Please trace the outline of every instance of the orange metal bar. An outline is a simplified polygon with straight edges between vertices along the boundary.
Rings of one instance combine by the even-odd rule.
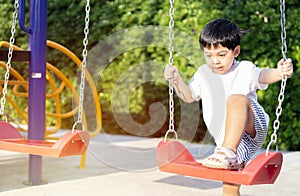
[[[52,130],[46,130],[46,135],[49,139],[49,134],[55,133],[60,128],[61,124],[61,118],[67,118],[74,115],[78,112],[78,107],[76,107],[69,112],[65,113],[61,113],[59,96],[66,86],[71,92],[74,95],[76,103],[78,104],[78,94],[73,87],[69,80],[58,69],[51,64],[47,63],[47,74],[46,76],[51,89],[53,93],[46,93],[46,99],[53,98],[56,106],[55,113],[47,113],[46,116],[51,117],[55,117],[57,122],[55,126],[50,129]],[[88,70],[86,70],[86,79],[93,93],[93,95],[96,113],[97,125],[94,131],[89,131],[88,133],[90,137],[93,137],[99,133],[102,127],[102,120],[101,107],[96,87]],[[28,97],[28,84],[22,76],[16,71],[12,67],[11,72],[14,77],[16,77],[17,81],[9,81],[9,84],[14,85],[13,90],[13,95],[20,97]],[[79,67],[81,67],[81,62],[79,58],[73,53],[62,45],[56,43],[51,41],[47,41],[47,46],[58,50],[72,59],[75,64]],[[9,145],[21,147],[19,149],[27,149],[24,151],[30,151],[36,147],[29,147],[37,145],[32,145],[31,146],[32,142],[23,141],[18,142],[14,141],[14,142],[1,141],[0,145],[5,146],[10,149]],[[27,123],[27,118],[14,101],[7,96],[8,100],[18,112]],[[54,80],[51,76],[50,72],[53,72],[56,76],[62,80],[62,82],[57,89],[55,85]],[[86,154],[84,153],[82,156],[80,167],[83,168],[84,166]],[[0,47],[4,47],[8,48],[10,43],[6,42],[0,42]],[[84,127],[87,127],[86,116],[83,110],[83,121]],[[19,86],[24,86],[25,92],[19,91]],[[21,50],[18,46],[13,46],[14,50]],[[40,142],[41,146],[47,147],[46,143]],[[7,66],[2,62],[0,62],[1,67]]]
[[[86,70],[86,78],[93,93],[94,102],[95,106],[97,123],[97,126],[94,131],[89,132],[92,138],[99,133],[102,127],[102,121],[101,106],[99,100],[99,98],[96,87],[89,72]],[[78,95],[74,89],[73,86],[65,76],[55,67],[47,62],[47,69],[52,72],[62,80],[62,82],[60,86],[57,90],[50,94],[46,93],[46,97],[49,98],[61,93],[64,88],[65,84],[75,96],[75,100],[78,104]],[[48,40],[47,42],[47,46],[58,50],[72,59],[78,67],[81,67],[81,62],[79,58],[73,53],[69,50],[63,46],[52,41]],[[57,110],[55,110],[59,112],[53,113],[49,113],[45,115],[60,118],[67,118],[73,115],[79,110],[76,106],[72,111],[68,112],[69,113],[62,114]],[[19,80],[24,81],[25,84],[21,83],[28,92],[28,84],[22,76],[12,68],[11,70],[13,75]],[[19,85],[15,84],[13,90],[14,96],[28,97],[27,92],[17,92],[18,86]],[[0,41],[0,47],[9,47],[9,43],[4,41]],[[86,127],[86,119],[84,111],[83,113],[83,120]],[[20,50],[22,49],[16,46],[13,46],[14,50]],[[3,67],[5,67],[5,63],[1,62]],[[46,134],[50,134],[53,132],[51,131]],[[56,103],[58,106],[57,100]]]
[[[96,88],[96,87],[90,74],[87,70],[86,72],[86,78],[93,93],[94,102],[95,106],[96,113],[97,125],[96,129],[92,132],[90,132],[91,137],[92,137],[98,134],[100,131],[102,127],[102,120],[101,107],[98,94]],[[47,40],[47,46],[58,50],[60,51],[66,55],[70,58],[81,68],[81,62],[79,58],[73,53],[70,50],[59,44],[49,40]]]

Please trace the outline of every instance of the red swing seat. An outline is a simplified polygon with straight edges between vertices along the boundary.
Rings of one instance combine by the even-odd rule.
[[[236,184],[250,185],[261,184],[273,184],[280,172],[283,158],[282,153],[276,152],[269,152],[267,156],[266,153],[262,153],[253,160],[241,171],[235,170],[212,169],[203,166],[199,163],[197,163],[192,154],[188,151],[184,145],[177,141],[171,140],[161,141],[158,145],[156,156],[159,168],[161,171],[200,178],[221,181]]]
[[[57,141],[53,142],[42,140],[28,140],[24,139],[17,129],[8,123],[0,121],[0,150],[3,150],[23,153],[44,156],[48,156],[57,158],[61,157],[68,156],[82,155],[86,150],[89,143],[89,139],[90,139],[88,131],[82,131],[74,130],[76,131],[71,131],[66,134]]]

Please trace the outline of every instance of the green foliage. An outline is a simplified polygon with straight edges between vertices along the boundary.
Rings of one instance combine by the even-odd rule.
[[[112,0],[108,1],[100,0],[91,2],[89,48],[91,50],[99,44],[115,35],[122,33],[127,37],[116,37],[115,43],[107,44],[95,60],[93,67],[97,76],[96,80],[103,112],[104,131],[109,131],[113,130],[117,133],[126,133],[116,122],[112,113],[111,102],[113,90],[122,83],[131,84],[121,90],[120,100],[128,99],[124,95],[130,91],[128,111],[122,101],[117,103],[117,112],[122,113],[130,111],[134,120],[142,124],[149,122],[151,118],[149,108],[153,102],[161,102],[168,111],[168,88],[162,74],[164,67],[168,62],[168,34],[164,31],[153,31],[161,35],[147,34],[149,32],[129,31],[134,27],[147,27],[152,26],[168,28],[169,22],[169,2],[161,0]],[[243,38],[240,59],[246,59],[252,61],[260,67],[276,67],[276,63],[281,57],[280,20],[279,1],[267,0],[262,1],[252,0],[243,1],[227,0],[196,1],[188,0],[176,0],[175,5],[175,20],[174,63],[182,74],[187,83],[197,68],[204,62],[198,44],[198,36],[205,24],[210,20],[216,18],[227,18],[238,24],[241,29],[249,29],[248,34]],[[300,26],[298,16],[299,1],[294,0],[286,1],[286,23],[288,49],[287,56],[292,58],[295,66],[294,76],[288,80],[278,136],[280,148],[290,150],[300,150],[300,125],[299,121],[300,107],[298,100],[300,92],[299,84],[300,40]],[[48,7],[48,39],[61,43],[77,54],[81,57],[84,21],[84,0],[50,0]],[[182,126],[189,131],[198,130],[194,141],[202,140],[205,132],[205,127],[201,118],[198,127],[190,130],[188,122],[198,122],[202,111],[195,110],[188,116],[181,117],[180,110],[182,104],[175,98],[175,111],[176,127]],[[280,83],[271,85],[266,91],[258,92],[260,101],[270,115],[270,135],[272,131],[272,123],[275,118],[275,112]],[[0,40],[9,40],[10,34],[10,23],[13,9],[12,2],[0,0]],[[48,60],[60,69],[70,78],[77,74],[78,69],[52,51],[48,51]],[[23,47],[27,47],[28,36],[17,28],[16,43]],[[156,43],[156,45],[145,45],[141,44],[134,48],[127,47],[135,44],[139,38],[143,38],[150,43]],[[160,130],[148,136],[162,136],[168,127],[167,120]],[[122,49],[127,49],[118,53],[113,53]],[[197,104],[192,108],[199,108]],[[186,36],[190,39],[182,39]]]
[[[13,14],[14,10],[13,1],[1,0],[0,1],[0,19],[1,17],[0,24],[1,28],[0,29],[0,40],[3,41],[7,41],[10,39],[11,35],[11,29],[13,17]],[[27,48],[28,46],[28,38],[29,37],[25,36],[25,33],[19,30],[17,25],[17,29],[18,29],[15,33],[15,43],[19,43],[19,46],[22,47]]]

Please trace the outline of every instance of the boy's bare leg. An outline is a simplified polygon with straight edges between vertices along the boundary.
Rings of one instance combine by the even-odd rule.
[[[251,137],[255,137],[256,133],[255,129],[254,128],[254,116],[251,103],[248,97],[244,95],[238,94],[234,95],[232,95],[228,97],[227,102],[227,110],[226,117],[225,134],[224,141],[222,146],[229,148],[236,152],[241,139],[243,134],[245,130]]]
[[[247,96],[238,94],[236,95],[232,95],[228,97],[227,104],[226,124],[225,127],[225,136],[224,141],[222,146],[232,149],[235,153],[245,130],[251,137],[255,137],[256,132],[254,128],[254,116],[251,103]],[[223,196],[240,196],[240,185],[235,184],[223,183]]]

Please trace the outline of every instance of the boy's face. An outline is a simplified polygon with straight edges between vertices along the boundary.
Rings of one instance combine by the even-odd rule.
[[[209,67],[212,71],[213,73],[220,74],[225,74],[230,69],[233,64],[234,58],[238,56],[240,52],[240,46],[237,46],[233,51],[228,49],[227,47],[224,47],[220,45],[217,46],[219,47],[215,47],[207,48],[209,47],[204,48],[204,54],[206,62]]]

